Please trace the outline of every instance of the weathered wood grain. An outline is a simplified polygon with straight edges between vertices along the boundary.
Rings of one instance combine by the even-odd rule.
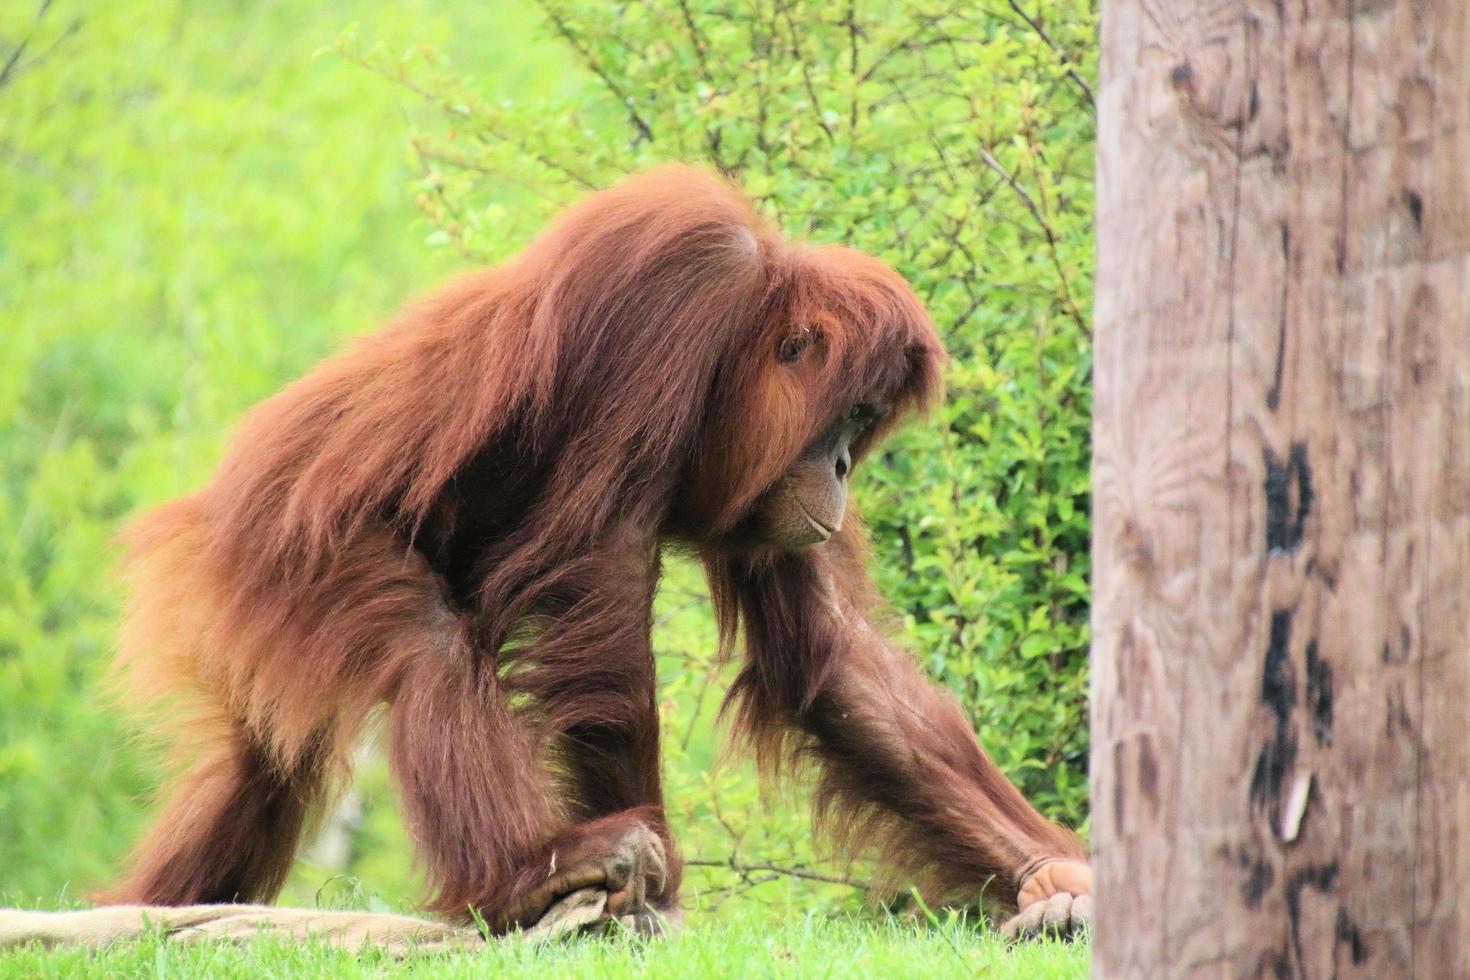
[[[1470,5],[1459,0],[1110,0],[1104,3],[1099,112],[1094,470],[1093,842],[1100,900],[1093,958],[1099,977],[1470,977],[1470,321]]]

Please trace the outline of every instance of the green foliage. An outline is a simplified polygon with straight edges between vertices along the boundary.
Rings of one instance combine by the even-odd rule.
[[[413,139],[422,170],[418,203],[443,231],[440,241],[476,258],[503,258],[568,200],[655,160],[700,160],[738,179],[792,234],[853,245],[889,260],[915,284],[941,328],[951,355],[948,402],[928,426],[912,429],[860,478],[860,499],[873,530],[882,583],[928,668],[961,695],[996,759],[1044,810],[1075,822],[1085,817],[1089,423],[1092,129],[1091,63],[1095,16],[1091,0],[969,5],[933,0],[901,4],[673,2],[619,3],[543,1],[548,32],[587,68],[588,86],[563,102],[515,99],[458,78],[425,51],[397,60],[344,41],[348,54],[423,93],[443,111],[443,124]],[[505,206],[506,181],[517,187],[517,208]]]
[[[528,63],[529,14],[470,3],[385,2],[348,12],[297,5],[166,2],[109,5],[56,0],[37,21],[38,2],[0,3],[0,67],[22,42],[26,46],[0,85],[0,896],[73,895],[112,876],[118,855],[136,833],[156,777],[156,754],[133,744],[99,695],[98,675],[114,644],[116,598],[110,585],[111,540],[124,514],[204,482],[238,413],[445,273],[448,257],[425,248],[405,186],[411,175],[400,135],[405,113],[423,112],[417,100],[322,50],[355,12],[374,36],[400,42],[452,43],[458,31],[474,31],[473,48],[525,89],[555,89],[567,65],[548,47]]]
[[[739,179],[793,234],[847,242],[894,262],[924,295],[952,351],[947,405],[900,437],[859,479],[881,581],[909,645],[965,701],[997,761],[1049,812],[1075,822],[1085,815],[1085,695],[1091,138],[1091,0],[946,3],[552,3],[542,15],[514,3],[361,2],[344,11],[318,5],[158,2],[142,6],[57,0],[35,30],[35,6],[0,4],[0,66],[20,39],[32,39],[0,89],[0,688],[0,896],[54,899],[105,880],[138,830],[158,775],[155,753],[132,742],[98,691],[116,622],[109,542],[125,514],[203,483],[237,414],[461,262],[507,256],[566,202],[654,159],[702,159]],[[730,669],[714,662],[713,626],[696,569],[671,561],[657,611],[670,813],[690,858],[691,905],[733,919],[765,913],[794,920],[814,907],[857,906],[865,869],[821,865],[799,800],[763,800],[747,765],[719,763],[718,707]],[[406,905],[418,894],[386,772],[369,751],[345,880],[305,863],[294,876],[286,900],[376,908]],[[970,956],[974,938],[890,937],[805,922],[766,939],[729,931],[679,953],[679,972],[708,972],[728,956],[819,962],[818,940],[943,975],[955,949]],[[178,972],[283,973],[298,964],[231,954],[155,954]],[[0,972],[145,972],[155,953],[140,959],[0,960]],[[417,91],[386,84],[339,56],[313,56],[355,17],[340,50]],[[334,974],[346,961],[303,952],[302,970]],[[451,55],[480,68],[473,82],[450,71]]]

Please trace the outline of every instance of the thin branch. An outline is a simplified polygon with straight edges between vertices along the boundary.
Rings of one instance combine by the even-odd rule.
[[[496,130],[487,123],[483,113],[476,113],[471,108],[457,104],[411,81],[402,71],[392,72],[346,48],[339,50],[344,58],[368,70],[402,86],[449,115],[468,120],[471,132],[481,139],[503,140],[549,169],[561,174],[586,190],[600,189],[600,185],[576,170],[533,148],[523,140]]]
[[[40,23],[51,5],[52,0],[42,0],[34,18],[30,32],[20,39],[0,70],[0,87],[7,83],[21,58],[38,31]]]
[[[704,665],[703,676],[694,698],[694,703],[685,732],[680,744],[683,751],[687,751],[698,722],[701,716],[704,702],[707,692],[720,668],[720,664],[713,659]]]
[[[766,130],[769,117],[769,68],[776,41],[778,11],[773,3],[770,23],[768,27],[759,17],[752,19],[750,26],[751,49],[759,62],[755,142],[768,166],[773,155],[772,148]]]
[[[935,150],[936,156],[948,177],[952,182],[958,179],[946,153],[939,135],[909,98],[896,79],[888,83],[916,123],[920,125],[929,139],[930,146]]]
[[[444,192],[442,181],[435,178],[431,159],[420,144],[415,141],[411,144],[419,163],[421,174],[430,192],[449,221],[437,221],[453,241],[457,251],[466,258],[477,258],[468,245],[466,234],[466,224],[460,211]]]
[[[429,142],[421,137],[415,137],[409,142],[420,160],[430,160],[460,170],[466,171],[519,187],[536,197],[552,205],[563,203],[546,191],[542,185],[501,169],[493,169],[470,158]]]
[[[634,100],[612,77],[571,29],[565,20],[544,0],[539,0],[540,7],[557,32],[580,57],[588,69],[597,76],[612,95],[625,107],[631,123],[641,138],[651,143],[654,139],[653,131],[648,123],[637,110]]]
[[[0,89],[4,87],[18,77],[23,68],[30,68],[43,60],[53,52],[59,44],[77,31],[81,23],[80,19],[75,20],[43,50],[22,65],[21,59],[40,32],[41,25],[54,0],[42,0],[37,9],[29,32],[19,40],[6,59],[4,65],[0,67]]]
[[[856,52],[854,47],[851,56],[853,74],[858,84],[872,80],[876,73],[888,60],[901,51],[914,47],[925,32],[950,15],[950,10],[929,16],[912,31],[882,51],[866,69],[858,76],[856,69]]]
[[[859,57],[858,46],[859,29],[856,18],[856,12],[857,0],[850,0],[846,18],[849,35],[849,74],[851,78],[856,78]],[[858,119],[858,82],[853,82],[850,95],[850,132],[855,133]]]
[[[664,627],[674,619],[686,612],[708,605],[707,598],[691,592],[688,597],[689,601],[671,609],[655,621],[653,628],[656,631]],[[685,653],[684,658],[692,660],[696,659]]]
[[[1060,282],[1068,313],[1079,326],[1086,330],[1086,323],[1074,300],[1069,280],[1060,259],[1058,238],[1046,214],[1032,196],[983,145],[977,148],[980,161],[999,176],[1015,192],[1038,223],[1047,241],[1049,254]]]
[[[790,41],[789,52],[793,61],[800,66],[805,89],[812,106],[816,123],[826,136],[829,144],[835,144],[835,134],[824,118],[824,111],[810,72],[810,60],[804,57],[800,44],[800,38],[795,20],[788,7],[784,9]]]
[[[685,866],[719,868],[733,871],[745,879],[756,873],[767,873],[830,884],[842,885],[865,891],[872,888],[868,882],[846,876],[835,876],[807,870],[803,868],[782,866],[769,863],[748,863],[737,861],[733,857],[727,860],[694,859],[684,861]]]
[[[993,172],[1017,195],[1042,231],[1048,246],[1048,254],[1058,278],[1064,303],[1068,314],[1081,328],[1086,329],[1086,324],[1076,303],[1068,276],[1060,258],[1058,238],[1044,207],[1025,188],[982,144],[977,147],[979,161]],[[901,102],[913,117],[924,129],[943,161],[944,155],[937,136],[897,82],[890,81],[890,86],[898,95]],[[981,118],[979,107],[975,104],[973,95],[968,95],[972,120]],[[1035,141],[1033,135],[1027,132],[1028,144],[1034,148]],[[976,307],[972,304],[965,316],[971,315]]]
[[[965,309],[951,319],[949,326],[952,331],[957,330],[968,322],[969,320],[980,307],[983,301],[983,297],[967,290],[970,301]]]
[[[761,885],[780,880],[781,876],[776,874],[769,874],[764,876],[755,878],[740,878],[736,884],[710,889],[702,894],[706,896],[720,896],[711,904],[710,909],[718,908],[727,900],[748,893]]]
[[[720,87],[716,82],[710,68],[706,52],[707,46],[687,0],[678,0],[678,5],[701,76],[710,90],[710,99],[714,99],[720,92]],[[736,171],[724,160],[722,152],[723,132],[716,126],[707,126],[704,131],[706,146],[711,160],[723,175],[730,178],[737,177]]]
[[[1016,0],[1008,0],[1009,6],[1058,56],[1066,67],[1066,75],[1078,86],[1090,107],[1095,110],[1095,97],[1090,82],[1075,69],[1076,62],[1072,55],[1061,46],[1045,29],[1038,19],[1034,18],[1024,10]]]
[[[690,36],[690,40],[703,78],[712,88],[717,88],[710,70],[706,55],[706,44],[697,26],[687,0],[678,0],[678,6],[685,24]]]

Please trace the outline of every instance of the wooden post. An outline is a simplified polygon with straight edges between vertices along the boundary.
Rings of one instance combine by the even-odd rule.
[[[1093,960],[1098,977],[1470,977],[1470,2],[1459,0],[1104,0],[1102,35],[1097,224],[1092,825],[1099,898]]]

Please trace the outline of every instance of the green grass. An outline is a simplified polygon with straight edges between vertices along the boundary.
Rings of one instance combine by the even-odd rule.
[[[665,940],[645,941],[625,936],[543,945],[508,940],[489,945],[483,953],[420,954],[396,961],[376,951],[357,953],[332,950],[318,944],[261,940],[245,946],[176,944],[153,938],[100,952],[27,950],[0,955],[0,978],[91,977],[167,977],[254,978],[265,976],[356,978],[412,973],[415,977],[465,977],[469,976],[587,978],[646,976],[690,978],[703,977],[1012,977],[1045,980],[1086,976],[1089,964],[1085,946],[1049,941],[1008,948],[1000,940],[958,921],[932,927],[911,922],[821,918],[815,916],[777,924],[741,917],[710,923]]]

